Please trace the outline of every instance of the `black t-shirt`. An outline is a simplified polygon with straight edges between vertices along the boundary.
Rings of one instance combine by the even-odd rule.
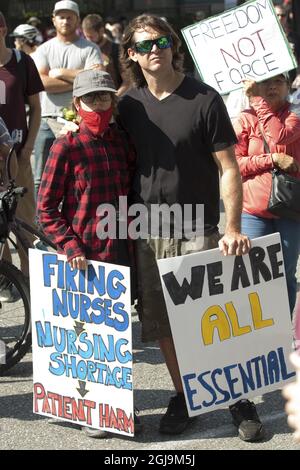
[[[169,96],[161,101],[154,97],[147,87],[130,89],[120,100],[119,107],[121,122],[129,134],[136,148],[137,154],[137,167],[133,185],[135,202],[142,202],[148,205],[166,203],[170,205],[178,203],[182,206],[186,204],[204,204],[205,226],[207,232],[215,228],[219,222],[219,182],[218,169],[211,152],[222,150],[236,143],[236,137],[222,99],[214,89],[189,77],[185,77],[179,87]]]

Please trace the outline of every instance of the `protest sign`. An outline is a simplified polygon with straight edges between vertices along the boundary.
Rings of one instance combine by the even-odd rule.
[[[31,295],[34,393],[33,411],[38,414],[120,434],[133,436],[134,429],[132,374],[132,342],[130,308],[130,281],[129,268],[106,263],[89,262],[87,270],[72,269],[64,256],[37,250],[30,250],[30,273]]]
[[[218,249],[178,257],[159,260],[158,264],[180,371],[182,382],[190,417],[220,408],[227,407],[242,398],[249,398],[278,389],[295,375],[288,361],[292,343],[292,332],[283,260],[279,233],[253,240],[249,255],[224,257]]]
[[[247,79],[259,82],[281,73],[297,67],[296,60],[289,45],[285,34],[278,20],[271,0],[257,0],[247,2],[239,7],[226,11],[221,14],[184,28],[182,33],[202,79],[220,93],[225,94],[242,87],[242,80]]]

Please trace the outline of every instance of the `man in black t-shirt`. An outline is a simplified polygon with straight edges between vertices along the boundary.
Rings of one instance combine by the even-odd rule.
[[[130,74],[135,86],[122,97],[119,107],[121,121],[134,143],[137,153],[137,166],[133,184],[133,201],[143,203],[151,212],[155,205],[165,204],[169,207],[177,203],[182,209],[186,203],[194,207],[204,204],[204,238],[196,237],[191,240],[176,233],[175,222],[168,239],[162,237],[160,225],[154,238],[152,225],[147,237],[137,240],[137,269],[140,313],[143,341],[158,340],[177,393],[170,401],[168,409],[160,423],[160,433],[177,434],[183,432],[192,419],[188,415],[171,331],[156,262],[158,258],[181,255],[218,246],[224,255],[245,255],[250,249],[250,240],[240,233],[240,220],[242,208],[242,188],[240,174],[234,154],[235,135],[221,97],[210,87],[184,75],[181,69],[182,57],[179,52],[180,40],[172,28],[165,20],[155,16],[145,14],[132,20],[125,31],[121,48],[121,56],[124,66]],[[249,441],[262,439],[262,427],[253,404],[246,400],[241,400],[230,409],[241,438]],[[224,235],[219,242],[218,226],[219,220],[219,172],[221,176],[222,191],[227,221]]]

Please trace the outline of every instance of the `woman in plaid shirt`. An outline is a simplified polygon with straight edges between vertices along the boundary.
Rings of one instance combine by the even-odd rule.
[[[129,240],[120,240],[116,237],[98,238],[101,214],[106,216],[105,211],[98,210],[101,204],[112,204],[117,210],[119,196],[127,196],[130,185],[130,176],[134,169],[135,153],[127,140],[125,133],[118,128],[116,124],[110,124],[113,112],[115,87],[109,73],[97,70],[85,70],[75,77],[73,89],[74,105],[81,120],[78,132],[71,132],[55,141],[51,149],[43,174],[38,196],[38,216],[44,232],[57,246],[59,252],[65,254],[72,268],[86,269],[88,259],[133,266],[133,249]],[[105,438],[108,433],[103,430],[84,427],[84,432],[91,438]],[[135,433],[140,432],[143,427],[135,413]]]
[[[109,203],[117,208],[119,196],[127,196],[130,183],[130,175],[134,168],[135,154],[124,133],[114,124],[110,124],[113,112],[116,89],[109,73],[97,70],[85,70],[75,77],[73,89],[74,105],[81,120],[79,132],[68,134],[56,140],[51,149],[43,175],[38,197],[38,218],[45,233],[57,246],[59,252],[65,254],[72,268],[86,269],[88,259],[125,265],[130,263],[132,249],[129,241],[112,238],[100,239],[96,233],[101,219],[99,205]]]

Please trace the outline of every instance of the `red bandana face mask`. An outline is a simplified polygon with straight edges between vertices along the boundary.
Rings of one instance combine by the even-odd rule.
[[[109,126],[110,121],[112,116],[112,107],[105,111],[95,112],[96,111],[89,112],[84,110],[80,108],[78,113],[81,117],[85,124],[94,135],[101,135]]]

